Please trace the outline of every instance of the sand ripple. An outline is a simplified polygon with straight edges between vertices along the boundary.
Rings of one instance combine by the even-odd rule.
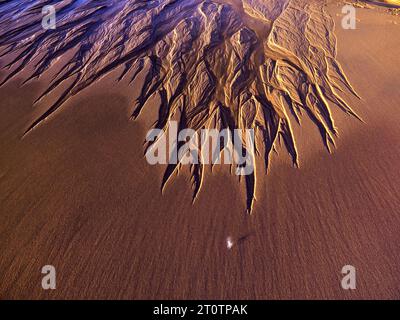
[[[333,19],[325,12],[321,1],[297,0],[275,0],[211,1],[190,0],[56,1],[58,22],[56,30],[41,29],[41,8],[47,0],[0,2],[0,54],[4,56],[17,51],[21,52],[5,67],[11,68],[2,85],[17,75],[34,60],[33,71],[26,81],[41,77],[62,56],[67,62],[37,100],[38,102],[65,83],[69,84],[54,103],[26,129],[26,135],[57,111],[69,99],[117,68],[123,67],[120,80],[128,76],[132,81],[144,73],[144,81],[139,97],[132,104],[132,119],[138,118],[144,110],[147,101],[155,95],[160,97],[159,115],[154,127],[166,129],[171,118],[178,115],[181,127],[199,130],[203,128],[255,128],[257,152],[262,153],[268,170],[271,154],[277,144],[283,142],[295,165],[298,166],[298,153],[292,128],[293,121],[301,124],[303,116],[311,119],[320,132],[323,142],[329,151],[334,144],[337,132],[331,112],[334,105],[350,115],[357,116],[339,93],[346,90],[355,94],[336,58],[336,42]],[[247,206],[249,212],[253,206],[256,184],[256,176],[246,176]],[[192,167],[195,197],[202,185],[203,164]],[[179,169],[179,165],[169,165],[163,178],[164,184]],[[73,49],[74,55],[66,56]]]

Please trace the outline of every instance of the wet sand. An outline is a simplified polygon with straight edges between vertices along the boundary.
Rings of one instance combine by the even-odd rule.
[[[346,97],[364,122],[359,121],[336,110],[333,115],[340,134],[332,154],[328,153],[321,142],[321,137],[309,119],[294,127],[300,156],[300,169],[295,169],[283,149],[273,156],[269,174],[262,177],[252,215],[245,213],[246,195],[236,177],[228,174],[227,168],[215,168],[193,205],[189,172],[184,171],[161,194],[160,190],[163,168],[149,166],[143,156],[143,143],[146,130],[156,115],[156,110],[135,122],[129,121],[132,99],[140,92],[136,83],[116,86],[112,74],[67,102],[56,116],[22,139],[22,134],[35,117],[31,104],[45,86],[37,80],[18,89],[17,80],[0,87],[0,298],[13,299],[101,299],[278,299],[282,298],[339,299],[400,299],[400,213],[399,180],[400,132],[398,106],[400,100],[398,59],[400,48],[397,39],[400,26],[390,22],[397,17],[362,8],[358,29],[349,31],[337,28],[339,60],[362,100],[350,95]],[[341,268],[349,263],[357,268],[357,291],[344,291],[340,286]],[[57,272],[57,289],[50,292],[41,289],[41,267],[48,264],[55,265]],[[332,4],[330,11],[340,26],[340,8]],[[241,240],[228,251],[225,239]]]

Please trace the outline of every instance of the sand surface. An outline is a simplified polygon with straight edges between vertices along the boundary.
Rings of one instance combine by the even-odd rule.
[[[388,12],[387,8],[357,9],[357,30],[340,29],[341,7],[334,2],[326,10],[336,23],[337,47],[324,46],[323,53],[336,58],[342,67],[351,88],[333,74],[330,79],[345,86],[339,96],[345,101],[344,110],[332,105],[320,125],[303,114],[299,125],[290,114],[282,116],[278,101],[274,107],[277,119],[290,124],[291,130],[280,133],[282,137],[295,137],[295,146],[287,148],[282,141],[271,148],[268,174],[263,170],[257,170],[255,197],[251,204],[251,215],[246,212],[250,194],[244,182],[230,174],[227,167],[204,168],[206,178],[194,204],[190,170],[184,167],[160,193],[166,167],[150,166],[143,157],[143,143],[146,132],[159,117],[159,97],[151,97],[135,121],[131,120],[132,102],[143,94],[142,84],[146,82],[146,72],[140,72],[132,83],[128,77],[117,83],[117,78],[125,68],[123,64],[78,94],[70,96],[49,119],[42,118],[50,106],[72,83],[67,81],[33,107],[33,103],[46,88],[62,62],[74,56],[69,52],[38,80],[20,85],[33,70],[31,66],[0,87],[0,298],[51,299],[59,298],[190,299],[244,299],[315,298],[323,299],[400,298],[400,212],[399,181],[400,131],[398,110],[400,93],[396,88],[400,80],[398,35],[400,19]],[[357,267],[357,291],[344,291],[340,285],[342,267],[348,263]],[[50,292],[41,289],[41,266],[52,264],[57,268],[57,289]],[[301,57],[302,51],[276,37],[273,48],[285,48]],[[256,45],[254,55],[240,69],[265,63]],[[217,88],[213,103],[222,102],[229,94]],[[265,59],[289,61],[276,52]],[[247,27],[258,31],[250,17],[244,17]],[[230,251],[226,246],[227,237],[233,238],[234,246]],[[275,11],[259,11],[273,19]],[[9,75],[9,71],[1,70],[0,81]],[[302,74],[307,75],[309,69],[300,63]],[[10,57],[1,59],[2,66],[10,61]],[[353,87],[361,99],[351,92]],[[290,90],[287,86],[276,90]]]

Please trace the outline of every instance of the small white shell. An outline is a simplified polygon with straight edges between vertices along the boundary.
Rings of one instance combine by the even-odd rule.
[[[232,237],[228,237],[226,241],[227,248],[230,250],[233,246],[234,245],[234,241],[233,241]]]

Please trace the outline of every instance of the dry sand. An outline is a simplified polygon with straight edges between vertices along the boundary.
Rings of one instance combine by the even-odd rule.
[[[207,180],[193,205],[189,171],[185,167],[161,195],[160,188],[165,168],[149,166],[143,156],[144,134],[157,117],[157,98],[152,98],[145,113],[135,121],[129,121],[133,101],[139,94],[146,75],[142,72],[132,84],[127,78],[117,84],[116,79],[124,68],[119,68],[63,104],[60,111],[22,138],[24,132],[68,86],[58,89],[33,109],[33,102],[47,86],[53,71],[20,87],[29,70],[0,87],[0,211],[0,298],[56,298],[195,299],[199,298],[220,299],[336,298],[341,299],[368,298],[400,298],[400,216],[399,181],[400,131],[398,111],[400,93],[396,88],[399,78],[398,17],[388,14],[387,8],[358,9],[357,30],[346,30],[336,27],[339,60],[350,82],[360,95],[361,101],[346,89],[342,97],[362,121],[332,106],[330,117],[338,131],[332,154],[328,153],[315,123],[303,116],[300,126],[292,119],[292,134],[296,139],[300,168],[293,168],[292,153],[286,152],[283,143],[275,145],[277,153],[272,151],[269,173],[258,174],[256,197],[251,216],[246,213],[247,190],[226,167],[205,168]],[[356,291],[345,291],[340,287],[341,269],[346,264],[354,265],[358,272]],[[57,268],[57,290],[49,292],[41,289],[41,266],[52,264]],[[332,2],[328,11],[340,27],[340,6]],[[230,251],[225,245],[229,235],[236,242]],[[1,80],[8,74],[3,70]]]

